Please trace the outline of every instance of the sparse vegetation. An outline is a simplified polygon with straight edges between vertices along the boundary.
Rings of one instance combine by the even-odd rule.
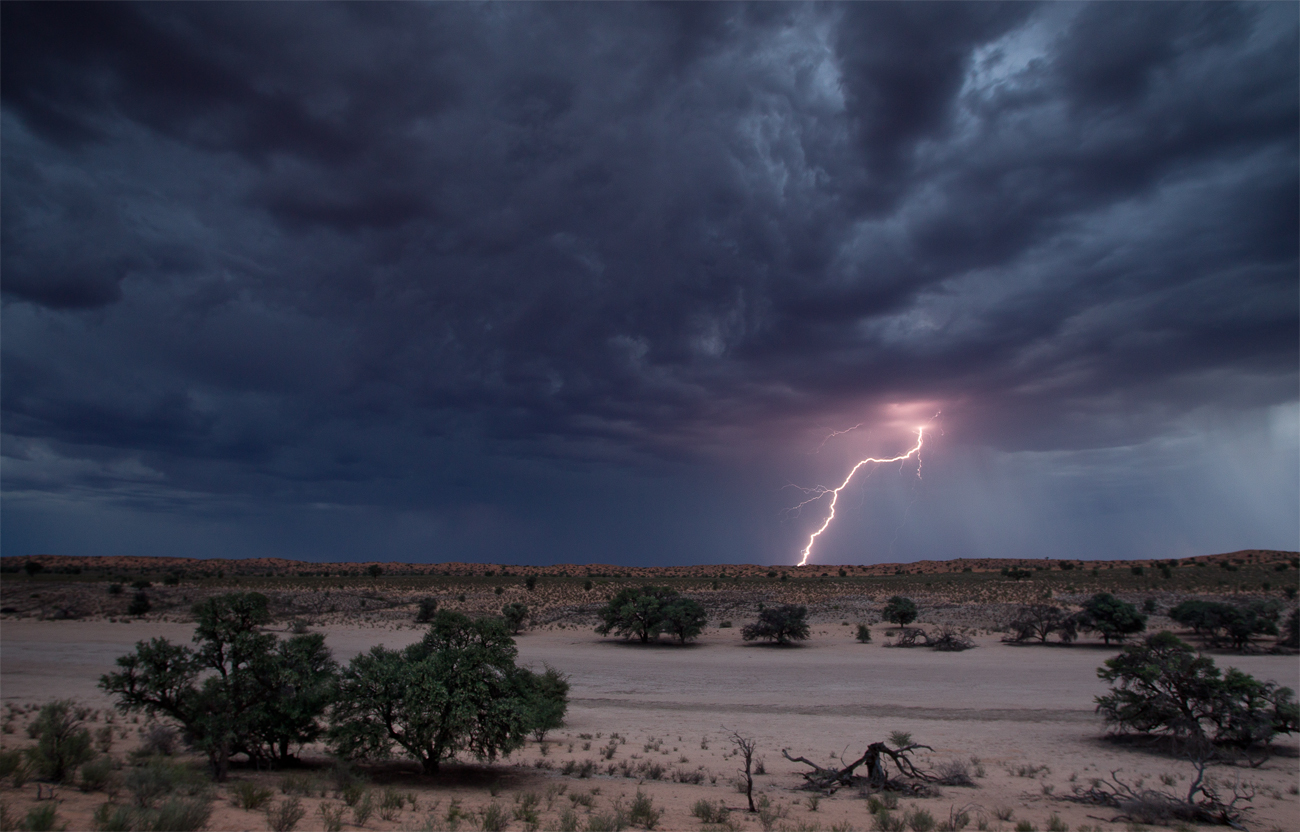
[[[757,621],[742,627],[742,638],[746,641],[761,639],[785,645],[793,641],[809,639],[810,627],[807,619],[808,611],[806,606],[790,604],[783,604],[761,610]]]

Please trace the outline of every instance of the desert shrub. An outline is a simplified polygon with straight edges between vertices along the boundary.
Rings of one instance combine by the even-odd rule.
[[[319,805],[318,810],[321,817],[321,825],[324,832],[341,832],[344,824],[344,818],[345,806],[324,802]]]
[[[155,722],[150,724],[146,729],[143,735],[140,750],[146,755],[157,755],[170,756],[175,753],[179,740],[179,736],[175,729],[167,725]]]
[[[432,597],[426,597],[420,599],[417,612],[415,619],[417,623],[426,623],[432,620],[437,611],[438,603],[437,599]]]
[[[172,798],[165,802],[154,812],[150,813],[144,828],[157,832],[194,832],[205,827],[211,815],[211,802],[205,798],[199,798]]]
[[[135,813],[130,807],[105,803],[100,805],[92,815],[91,827],[98,832],[129,832],[137,828]]]
[[[631,825],[643,827],[648,830],[652,830],[658,822],[662,812],[654,808],[652,798],[644,794],[638,789],[629,808],[628,819]]]
[[[502,615],[507,627],[513,634],[517,635],[521,631],[528,616],[528,610],[527,606],[521,603],[515,602],[504,606],[502,610]]]
[[[374,808],[373,796],[367,791],[351,806],[355,825],[360,826],[364,826],[372,813]]]
[[[958,652],[974,648],[976,646],[973,640],[965,635],[945,628],[935,637],[929,640],[928,645],[933,649],[943,652]]]
[[[1110,693],[1096,698],[1099,713],[1117,730],[1167,735],[1183,741],[1216,743],[1242,748],[1268,743],[1274,735],[1296,733],[1300,715],[1291,689],[1272,682],[1261,682],[1233,667],[1221,675],[1213,660],[1198,653],[1171,633],[1160,632],[1128,647],[1098,670],[1098,676],[1113,685]]]
[[[538,675],[515,666],[516,647],[500,619],[485,618],[473,621],[459,613],[440,610],[423,639],[399,652],[379,646],[355,657],[341,675],[329,738],[335,751],[346,758],[384,757],[395,743],[420,762],[426,774],[437,773],[440,763],[464,750],[481,759],[493,760],[522,746],[534,723],[530,707],[541,684]]]
[[[1300,647],[1300,611],[1293,610],[1287,618],[1285,623],[1281,629],[1281,633],[1277,643],[1282,647],[1293,648]]]
[[[320,781],[313,775],[306,773],[290,773],[283,776],[279,784],[280,790],[283,794],[293,796],[312,797],[321,791]]]
[[[918,609],[914,601],[909,598],[895,595],[889,599],[882,611],[882,619],[904,627],[915,621],[918,615]]]
[[[783,604],[761,610],[757,621],[742,627],[742,638],[746,641],[761,639],[773,641],[779,644],[786,644],[796,640],[806,640],[810,634],[810,628],[807,619],[807,607],[798,605]]]
[[[15,772],[22,764],[22,751],[15,749],[13,750],[0,750],[0,778],[9,776]]]
[[[405,803],[405,797],[391,786],[385,788],[380,797],[378,808],[378,812],[381,818],[386,821],[393,821],[401,811]]]
[[[267,827],[274,832],[291,832],[306,815],[306,811],[299,799],[295,797],[284,798],[276,804],[267,808]]]
[[[872,816],[872,827],[873,832],[906,832],[907,828],[907,823],[905,817],[895,817],[886,809],[882,809]]]
[[[502,832],[507,828],[509,820],[507,813],[497,802],[490,802],[482,811],[480,829],[484,832]]]
[[[691,813],[703,823],[710,824],[724,824],[728,819],[729,811],[722,802],[716,804],[706,799],[701,798],[694,803]]]
[[[142,589],[135,593],[127,609],[127,614],[133,616],[141,616],[150,611],[152,605],[147,593]]]
[[[57,829],[67,829],[66,825],[62,827],[56,826],[58,818],[56,803],[50,802],[30,809],[25,817],[22,828],[28,832],[50,832]]]
[[[35,723],[35,728],[38,739],[36,746],[27,749],[26,753],[37,775],[43,778],[59,782],[72,778],[78,766],[94,757],[90,731],[83,725],[88,711],[71,700],[57,700],[42,705]]]
[[[123,778],[125,788],[131,793],[134,803],[141,808],[151,808],[158,799],[168,795],[200,796],[207,793],[208,782],[202,773],[186,765],[162,759],[152,759],[146,765],[130,767]]]
[[[905,815],[905,819],[908,826],[913,832],[933,832],[937,824],[931,813],[926,810],[916,808]]]
[[[859,623],[857,626],[856,640],[860,643],[866,644],[871,642],[871,634],[870,625],[863,623]]]
[[[105,789],[115,777],[116,773],[112,759],[106,756],[102,756],[81,766],[80,773],[80,788],[84,791],[100,791]]]
[[[255,811],[261,808],[269,802],[275,793],[271,789],[249,781],[241,781],[233,784],[229,788],[232,804],[239,808],[250,811]]]
[[[1079,629],[1101,633],[1106,644],[1110,644],[1112,638],[1122,643],[1127,636],[1142,632],[1146,626],[1146,616],[1138,612],[1132,604],[1123,601],[1108,593],[1097,593],[1086,603],[1077,617]]]

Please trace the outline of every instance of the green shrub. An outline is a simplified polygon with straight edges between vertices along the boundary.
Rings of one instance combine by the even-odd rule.
[[[917,808],[906,814],[906,821],[909,828],[914,832],[933,832],[936,826],[936,822],[934,818],[928,811]]]
[[[186,765],[156,758],[145,765],[129,768],[124,778],[124,786],[132,794],[134,803],[141,808],[152,808],[155,802],[163,796],[175,794],[198,796],[206,793],[209,784],[203,774]]]
[[[291,832],[305,815],[306,811],[298,797],[288,797],[273,806],[268,807],[266,811],[268,828],[274,832]]]
[[[352,805],[352,808],[355,826],[364,826],[372,813],[374,807],[372,795],[368,790]]]
[[[628,818],[631,825],[640,826],[648,830],[653,830],[661,815],[661,811],[654,809],[652,798],[644,794],[638,789],[630,807]]]
[[[481,818],[480,829],[484,832],[504,832],[508,825],[508,815],[502,807],[495,802],[491,802],[483,809]]]
[[[51,832],[57,829],[67,829],[66,825],[60,827],[56,826],[57,820],[57,807],[54,801],[29,809],[23,823],[23,829],[29,832]]]
[[[280,783],[280,789],[283,794],[292,796],[315,797],[321,790],[320,782],[314,775],[303,773],[291,773],[284,775]]]
[[[38,738],[37,746],[25,750],[38,776],[58,782],[72,778],[78,766],[94,757],[90,731],[84,727],[84,720],[88,712],[71,700],[60,700],[50,702],[42,706],[35,724]]]
[[[97,808],[92,817],[92,828],[98,832],[131,832],[137,828],[136,815],[130,807],[105,803]]]
[[[16,750],[0,750],[0,777],[6,777],[15,772],[22,764],[22,751]]]
[[[887,602],[882,611],[882,616],[885,620],[904,627],[916,620],[919,613],[917,606],[911,599],[901,596],[892,596]]]
[[[106,755],[82,765],[80,772],[80,787],[82,791],[103,791],[116,776],[115,767],[112,759]]]
[[[128,615],[135,616],[141,616],[149,612],[152,606],[150,599],[145,591],[142,589],[135,593],[127,610]]]
[[[243,810],[254,811],[260,809],[272,799],[274,793],[271,789],[248,781],[240,781],[230,785],[229,789],[233,805]]]
[[[860,643],[866,644],[871,642],[871,634],[870,625],[863,623],[859,623],[857,626],[856,640]]]
[[[322,819],[322,829],[326,832],[341,832],[344,824],[344,817],[345,807],[327,802],[324,802],[319,805],[318,810]]]
[[[722,802],[716,804],[706,799],[701,798],[694,803],[691,813],[703,823],[710,824],[724,824],[728,819],[729,811]]]
[[[212,810],[210,801],[202,797],[194,798],[172,798],[161,805],[152,818],[152,822],[147,828],[155,832],[195,832],[202,829],[206,826]]]
[[[379,801],[378,812],[381,818],[386,821],[393,821],[401,811],[405,802],[405,797],[390,785],[384,789]]]

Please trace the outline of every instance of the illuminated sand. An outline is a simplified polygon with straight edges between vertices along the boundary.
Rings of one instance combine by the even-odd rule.
[[[571,792],[599,788],[595,809],[604,812],[618,795],[629,801],[639,781],[610,775],[581,779],[535,768],[538,761],[558,769],[566,760],[595,761],[602,772],[611,763],[655,761],[668,770],[705,770],[703,786],[649,780],[639,785],[665,812],[660,829],[699,829],[689,807],[701,797],[739,808],[744,800],[728,783],[737,768],[722,727],[755,736],[768,773],[756,779],[759,788],[790,813],[775,825],[849,823],[860,830],[871,827],[864,800],[844,793],[822,800],[816,812],[809,812],[805,793],[794,791],[796,766],[781,758],[781,747],[819,761],[841,752],[855,758],[866,744],[899,729],[934,747],[933,762],[979,757],[986,773],[975,789],[944,788],[942,797],[913,802],[942,819],[952,807],[985,811],[993,828],[1011,829],[1022,818],[1041,829],[1054,811],[1073,829],[1084,824],[1123,829],[1106,811],[1059,801],[1044,792],[1069,793],[1072,774],[1081,782],[1115,770],[1156,783],[1163,772],[1186,778],[1189,765],[1102,742],[1091,698],[1104,690],[1094,670],[1113,651],[1097,648],[1012,647],[982,636],[977,649],[956,655],[855,644],[848,626],[817,625],[811,644],[790,650],[742,644],[737,630],[711,630],[699,644],[688,648],[630,646],[575,629],[532,632],[519,638],[520,661],[539,667],[545,661],[569,674],[573,685],[569,725],[553,734],[544,758],[534,742],[498,768],[450,767],[445,777],[432,781],[405,773],[396,775],[399,788],[419,790],[422,808],[389,822],[372,815],[367,830],[419,828],[435,800],[440,818],[454,797],[473,810],[492,801],[487,785],[500,777],[499,803],[510,809],[515,794],[563,785]],[[185,641],[191,628],[182,624],[7,621],[0,636],[0,692],[5,702],[38,702],[66,695],[100,706],[108,704],[93,684],[136,640],[158,634]],[[1259,784],[1251,829],[1292,828],[1300,800],[1288,791],[1296,784],[1295,739],[1288,755],[1275,757],[1258,770],[1218,769],[1220,776],[1238,774]],[[420,637],[414,628],[322,627],[339,660],[379,643],[395,648]],[[1260,678],[1296,685],[1297,665],[1294,656],[1216,656],[1220,666],[1234,665]],[[211,829],[264,829],[265,817],[217,801]],[[63,788],[61,814],[77,830],[104,797]],[[6,787],[5,799],[24,813],[35,791],[29,784],[21,795]],[[609,762],[598,754],[614,731],[627,739]],[[304,828],[319,828],[318,799],[309,799]],[[553,825],[568,800],[558,796],[541,826]],[[1016,777],[1010,768],[1047,765],[1036,777]],[[756,817],[732,813],[744,829],[761,829]],[[1015,810],[1010,823],[992,818],[996,806]],[[28,742],[22,730],[3,738],[7,747]],[[274,775],[236,772],[236,777],[274,780]]]

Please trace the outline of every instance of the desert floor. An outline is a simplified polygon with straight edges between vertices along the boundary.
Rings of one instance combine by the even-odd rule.
[[[755,738],[766,771],[755,784],[772,802],[766,825],[774,829],[871,828],[866,800],[845,791],[812,804],[783,748],[818,762],[856,758],[868,744],[901,730],[933,748],[928,764],[964,761],[975,776],[976,788],[943,787],[941,797],[901,800],[899,808],[923,807],[941,822],[962,809],[991,829],[1012,829],[1023,820],[1045,830],[1053,813],[1070,828],[1127,829],[1108,810],[1060,800],[1074,786],[1118,770],[1120,777],[1159,786],[1163,774],[1185,792],[1190,763],[1105,741],[1091,700],[1105,689],[1095,670],[1115,650],[1096,646],[1011,646],[984,635],[972,651],[951,653],[856,644],[848,626],[819,625],[808,644],[791,648],[744,644],[737,629],[712,630],[691,647],[632,645],[571,629],[526,633],[518,639],[521,663],[540,668],[544,662],[568,674],[572,684],[568,724],[548,737],[546,753],[534,742],[495,766],[448,766],[438,778],[426,778],[401,765],[371,771],[376,797],[386,786],[416,794],[417,808],[406,807],[390,821],[371,815],[366,830],[444,828],[454,800],[465,816],[460,828],[478,828],[482,811],[494,801],[509,814],[528,791],[539,796],[540,828],[557,828],[561,811],[606,814],[618,800],[626,807],[640,788],[662,812],[659,829],[699,829],[691,808],[701,797],[740,810],[745,801],[732,784],[739,762],[727,737],[733,731]],[[96,689],[96,679],[138,640],[159,635],[187,642],[192,629],[182,623],[10,620],[0,634],[0,695],[6,705],[23,706],[67,696],[106,711],[111,702]],[[1238,779],[1256,786],[1249,826],[1261,830],[1298,828],[1297,747],[1293,737],[1260,769],[1217,767],[1213,775],[1226,783]],[[340,662],[376,644],[398,647],[419,639],[422,629],[391,625],[321,627]],[[1295,687],[1299,670],[1294,656],[1216,656],[1217,663]],[[229,802],[227,786],[218,787],[210,829],[267,829],[266,814],[237,809]],[[90,829],[90,814],[106,797],[62,787],[58,792],[60,818],[72,829]],[[308,812],[298,829],[320,828],[319,803],[334,803],[320,752],[319,795],[302,800]],[[6,783],[1,796],[19,819],[34,804],[34,784],[16,789]],[[118,715],[121,739],[113,754],[129,751],[140,726]],[[277,787],[284,774],[234,770],[231,781],[256,780]],[[569,760],[595,764],[593,777],[561,774]],[[758,816],[733,810],[732,826],[763,829]],[[21,729],[0,738],[7,748],[30,743]],[[640,778],[606,773],[620,763],[640,768]],[[671,782],[671,776],[700,771],[701,784]],[[653,762],[663,766],[662,780],[644,775]],[[511,819],[509,829],[525,829],[525,820]]]

